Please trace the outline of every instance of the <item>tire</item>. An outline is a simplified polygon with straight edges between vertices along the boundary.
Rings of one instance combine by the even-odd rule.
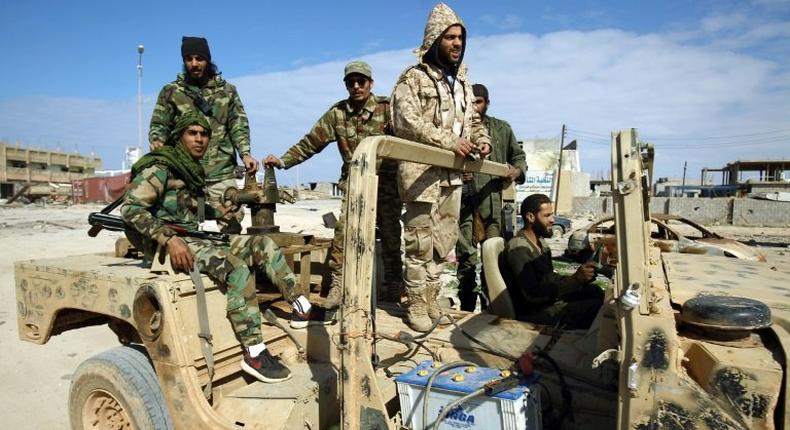
[[[564,233],[564,229],[562,226],[558,225],[553,225],[552,228],[552,237],[555,238],[561,238]]]
[[[83,362],[76,371],[72,380],[69,396],[69,411],[71,426],[73,430],[86,429],[108,430],[113,429],[145,429],[168,430],[173,429],[172,420],[167,409],[159,383],[153,368],[143,348],[138,346],[120,346],[97,355]]]

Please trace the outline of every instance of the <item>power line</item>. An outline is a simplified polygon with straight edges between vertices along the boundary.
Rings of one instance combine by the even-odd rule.
[[[770,135],[773,134],[786,133],[790,132],[790,129],[785,129],[781,130],[775,130],[771,131],[750,133],[735,135],[712,136],[698,137],[672,137],[668,136],[664,137],[659,136],[643,137],[647,140],[715,140],[719,139],[724,140],[739,138],[744,138],[749,137]]]
[[[760,139],[772,138],[771,135],[786,134],[783,136],[772,136],[775,138],[790,138],[790,129],[782,129],[763,132],[757,132],[733,135],[711,136],[661,136],[641,135],[641,139],[647,141],[676,140],[694,141],[703,140],[728,140],[750,138],[745,141]],[[601,138],[610,138],[610,136],[604,134],[572,128],[568,128],[569,133],[596,137]]]

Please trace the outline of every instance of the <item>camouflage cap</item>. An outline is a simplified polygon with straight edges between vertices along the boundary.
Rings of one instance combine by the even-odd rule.
[[[355,73],[360,74],[372,80],[372,73],[370,65],[364,62],[360,61],[352,61],[345,66],[344,74],[344,78],[351,74]]]

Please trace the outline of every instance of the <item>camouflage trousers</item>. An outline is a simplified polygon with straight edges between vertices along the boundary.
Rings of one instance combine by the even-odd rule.
[[[446,266],[448,253],[455,247],[458,237],[458,219],[460,207],[460,186],[441,187],[439,199],[435,202],[405,202],[406,210],[402,218],[404,225],[405,259],[405,284],[408,289],[419,289],[429,285],[438,286],[440,276]]]
[[[261,236],[252,236],[232,235],[230,243],[225,244],[214,241],[185,237],[183,239],[191,251],[201,273],[208,275],[215,283],[227,285],[227,311],[228,317],[239,340],[245,347],[263,342],[261,331],[261,315],[256,295],[255,277],[251,269],[264,273],[279,290],[287,302],[291,303],[298,298],[296,277],[288,265],[278,247],[271,239]]]
[[[481,304],[484,310],[486,308],[488,293],[484,273],[481,267],[481,284],[479,289],[476,281],[477,267],[481,260],[478,250],[478,243],[475,239],[473,230],[474,222],[474,213],[477,208],[474,202],[462,195],[462,201],[459,220],[459,237],[456,247],[458,290],[458,297],[460,301],[460,309],[466,311],[474,311],[478,295],[482,297]],[[500,236],[500,228],[499,217],[482,218],[485,229],[485,239]]]
[[[381,241],[385,283],[401,283],[403,278],[403,265],[401,255],[401,226],[399,220],[403,206],[398,192],[397,181],[397,162],[390,160],[383,160],[379,172],[379,178],[377,200],[377,215],[376,224]],[[333,242],[330,254],[329,267],[334,282],[340,282],[342,278],[342,270],[344,259],[343,249],[345,233],[345,210],[347,194],[344,193],[341,208],[340,218],[335,225]]]
[[[207,202],[214,202],[217,207],[224,207],[228,208],[232,206],[229,202],[223,205],[222,200],[225,191],[230,187],[238,187],[236,179],[231,178],[217,182],[207,183],[205,190],[206,190]],[[231,233],[241,233],[241,225],[240,224],[244,217],[244,206],[240,206],[234,214],[234,218],[238,221],[238,225],[234,222],[229,223],[222,220],[217,220],[217,224],[222,232]]]

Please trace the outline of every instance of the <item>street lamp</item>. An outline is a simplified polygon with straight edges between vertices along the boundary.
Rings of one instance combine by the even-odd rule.
[[[142,57],[144,50],[144,46],[141,44],[137,46],[138,57],[137,72],[137,108],[138,130],[138,155],[142,150],[143,135],[142,120],[142,76],[143,70],[142,61]]]

